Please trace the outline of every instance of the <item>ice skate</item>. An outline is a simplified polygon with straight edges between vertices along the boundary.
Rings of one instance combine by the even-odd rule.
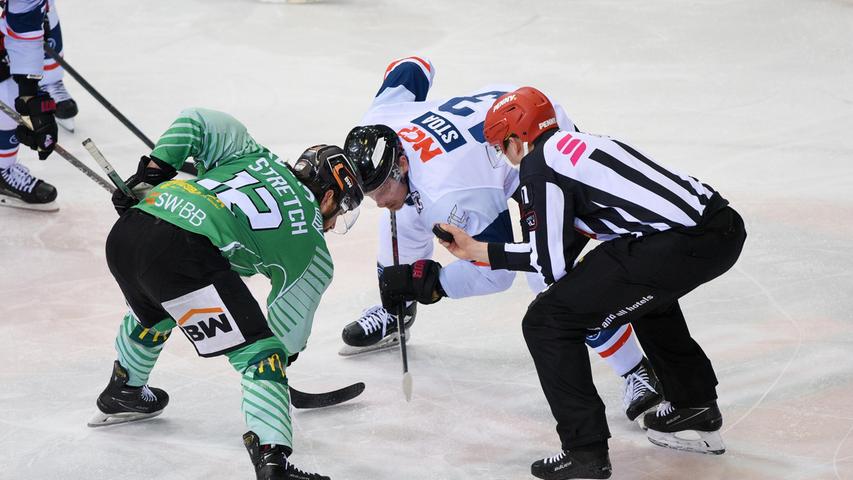
[[[5,206],[17,208],[52,212],[57,211],[59,207],[55,200],[57,196],[56,188],[52,185],[31,175],[28,169],[19,163],[15,163],[7,169],[0,169],[0,206]]]
[[[644,357],[638,365],[625,375],[625,389],[623,403],[626,415],[630,421],[637,420],[641,427],[644,427],[642,414],[657,405],[662,401],[662,397],[659,392],[660,388],[658,380],[654,373],[648,360]]]
[[[279,445],[260,445],[258,436],[250,430],[243,435],[243,440],[255,468],[257,480],[330,480],[329,477],[313,473],[304,472],[289,462],[288,456],[291,452],[289,448]]]
[[[612,471],[607,448],[594,451],[570,451],[564,450],[553,456],[538,460],[531,465],[531,474],[536,477],[547,480],[592,479],[606,479],[611,477]]]
[[[647,436],[650,442],[659,446],[699,453],[720,455],[726,451],[719,431],[722,425],[722,417],[715,400],[695,407],[675,407],[670,402],[664,401],[658,405],[657,411],[646,413],[644,422],[647,428]]]
[[[169,395],[161,389],[151,388],[146,385],[139,387],[127,386],[128,376],[127,370],[123,368],[119,362],[115,360],[112,376],[108,385],[98,398],[96,403],[99,411],[88,423],[88,427],[98,427],[147,419],[160,415],[169,402]]]
[[[62,80],[57,80],[59,81],[41,86],[54,100],[56,104],[56,110],[54,114],[57,124],[73,134],[75,127],[74,117],[78,114],[78,108],[76,102],[67,91]]]
[[[342,332],[342,337],[345,345],[338,353],[343,356],[348,356],[396,347],[399,343],[399,335],[397,330],[396,315],[391,314],[379,304],[365,310],[359,319],[347,325]],[[407,340],[410,334],[410,328],[416,318],[417,303],[413,302],[405,309],[404,326]]]

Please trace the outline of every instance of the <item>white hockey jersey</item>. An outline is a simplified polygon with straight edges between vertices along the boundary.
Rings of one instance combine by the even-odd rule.
[[[408,57],[391,63],[386,70],[383,82],[370,108],[361,121],[361,125],[385,124],[397,132],[408,160],[409,172],[410,204],[397,213],[401,262],[405,263],[432,256],[432,225],[436,223],[451,223],[482,239],[495,241],[499,238],[512,238],[506,202],[518,186],[518,172],[498,158],[483,138],[483,125],[487,111],[498,97],[518,87],[507,84],[490,84],[463,96],[440,100],[425,101],[435,75],[435,68],[429,60],[417,57]],[[455,298],[492,293],[509,288],[514,275],[475,266],[467,262],[455,262],[442,269],[441,282],[449,297]],[[387,239],[387,217],[380,227],[379,265],[390,265],[390,244]],[[558,107],[558,122],[562,128],[574,130],[574,125]]]

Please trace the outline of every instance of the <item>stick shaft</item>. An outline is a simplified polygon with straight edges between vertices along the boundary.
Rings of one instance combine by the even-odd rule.
[[[115,171],[115,170],[98,148],[91,138],[87,138],[82,144],[116,187],[126,195],[131,198],[137,199],[136,196],[123,180]]]
[[[57,143],[54,148],[54,151],[91,179],[110,193],[116,189],[111,184],[83,163],[72,154],[66,150]],[[29,122],[16,111],[0,100],[0,110],[21,125],[31,129]]]
[[[45,52],[65,70],[85,89],[100,103],[144,143],[152,150],[156,145],[146,136],[128,119],[108,101],[88,82],[49,45],[45,45]]]
[[[400,305],[397,317],[397,323],[401,356],[404,375],[408,372],[408,367],[406,345],[406,335],[404,327],[405,305],[405,301]],[[397,229],[396,214],[394,211],[390,211],[390,217],[392,244],[392,253],[394,266],[399,265],[399,255]]]

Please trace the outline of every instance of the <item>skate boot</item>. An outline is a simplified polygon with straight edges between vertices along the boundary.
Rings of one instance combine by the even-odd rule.
[[[65,88],[63,81],[61,79],[52,83],[42,85],[42,88],[52,97],[56,104],[55,118],[58,124],[73,134],[75,126],[73,118],[78,114],[78,108],[76,102],[70,95]]]
[[[288,461],[288,455],[293,452],[287,447],[279,445],[260,445],[258,436],[250,430],[243,435],[243,440],[255,468],[257,480],[331,480],[326,476],[302,471]]]
[[[633,421],[639,417],[644,413],[662,401],[662,397],[659,392],[660,388],[658,380],[654,373],[648,360],[644,357],[638,365],[624,376],[625,380],[625,389],[623,402],[625,409],[625,413],[629,420]]]
[[[345,345],[338,354],[346,356],[394,347],[399,344],[399,336],[397,330],[397,322],[396,315],[390,313],[381,305],[377,305],[365,310],[359,319],[347,325],[342,332],[342,337]],[[413,302],[406,307],[404,319],[404,325],[407,341],[409,337],[410,328],[416,318],[417,303]]]
[[[708,402],[694,407],[678,407],[665,400],[659,404],[656,412],[646,413],[644,422],[647,428],[647,436],[650,442],[659,446],[693,452],[718,455],[725,452],[725,447],[722,441],[719,431],[722,425],[722,417],[715,401]]]
[[[100,412],[93,417],[88,426],[95,427],[135,421],[154,417],[160,415],[169,402],[169,395],[161,389],[155,388],[150,388],[146,385],[139,387],[127,386],[128,376],[127,370],[120,365],[119,361],[115,361],[112,376],[108,385],[98,398],[96,404]]]
[[[56,188],[52,185],[31,175],[28,168],[16,162],[8,168],[0,170],[0,206],[7,206],[25,209],[45,211],[56,211],[59,207],[54,201],[57,196]]]
[[[606,479],[611,477],[612,471],[607,448],[597,450],[587,451],[572,451],[564,450],[554,456],[538,460],[531,465],[531,472],[533,476],[547,480],[592,479]]]

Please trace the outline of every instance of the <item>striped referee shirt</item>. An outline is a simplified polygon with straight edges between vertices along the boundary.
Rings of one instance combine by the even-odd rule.
[[[566,274],[589,238],[605,241],[628,236],[638,237],[677,228],[688,228],[701,223],[703,215],[715,212],[727,204],[712,188],[692,177],[674,172],[659,165],[630,146],[614,139],[580,132],[553,129],[537,139],[535,149],[523,159],[520,168],[520,186],[517,196],[521,206],[521,219],[524,243],[503,244],[489,243],[489,258],[492,268],[539,272],[548,284],[556,282]]]

